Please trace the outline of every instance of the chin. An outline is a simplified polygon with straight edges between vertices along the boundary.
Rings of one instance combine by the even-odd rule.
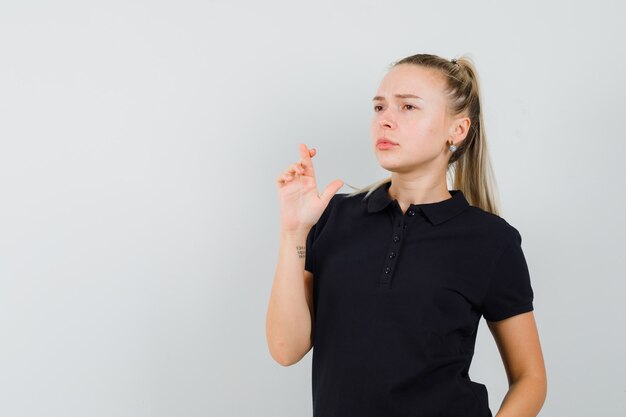
[[[390,160],[386,158],[377,158],[378,160],[379,165],[384,169],[388,171],[396,171],[402,168],[402,165],[392,160]]]

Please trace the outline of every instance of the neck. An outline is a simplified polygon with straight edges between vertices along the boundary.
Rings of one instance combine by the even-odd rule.
[[[439,202],[451,198],[451,194],[448,190],[447,183],[445,177],[430,178],[428,177],[408,178],[394,173],[392,176],[391,184],[388,190],[389,198],[397,200],[403,212],[412,204],[422,204]]]

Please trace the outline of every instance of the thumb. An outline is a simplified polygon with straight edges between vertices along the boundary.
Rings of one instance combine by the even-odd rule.
[[[320,199],[327,205],[331,199],[344,184],[343,180],[337,179],[333,181],[323,190],[323,191],[320,195]]]

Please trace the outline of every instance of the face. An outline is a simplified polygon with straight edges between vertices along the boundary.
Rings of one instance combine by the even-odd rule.
[[[373,116],[371,128],[372,142],[377,158],[382,167],[390,171],[404,173],[427,167],[445,170],[450,155],[447,140],[453,140],[456,146],[461,139],[457,136],[452,136],[454,132],[454,123],[446,111],[446,98],[443,91],[445,87],[443,77],[434,70],[410,64],[401,64],[392,68],[385,76],[381,82],[373,102]],[[379,138],[387,139],[398,144],[392,146],[376,145]]]

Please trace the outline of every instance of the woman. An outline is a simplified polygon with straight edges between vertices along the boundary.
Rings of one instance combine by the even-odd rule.
[[[373,100],[372,145],[379,163],[392,176],[351,194],[337,194],[344,181],[334,180],[319,195],[312,160],[317,151],[300,144],[300,159],[277,178],[281,209],[280,252],[266,319],[267,340],[272,357],[284,366],[296,363],[313,347],[313,417],[426,417],[443,416],[492,417],[485,385],[470,380],[469,373],[480,317],[484,317],[498,347],[509,382],[509,390],[495,417],[536,417],[544,402],[547,388],[545,368],[533,312],[533,292],[518,230],[499,216],[482,117],[478,78],[470,58],[447,60],[434,55],[419,54],[397,61],[384,77]],[[454,171],[452,191],[447,188],[446,173]]]

